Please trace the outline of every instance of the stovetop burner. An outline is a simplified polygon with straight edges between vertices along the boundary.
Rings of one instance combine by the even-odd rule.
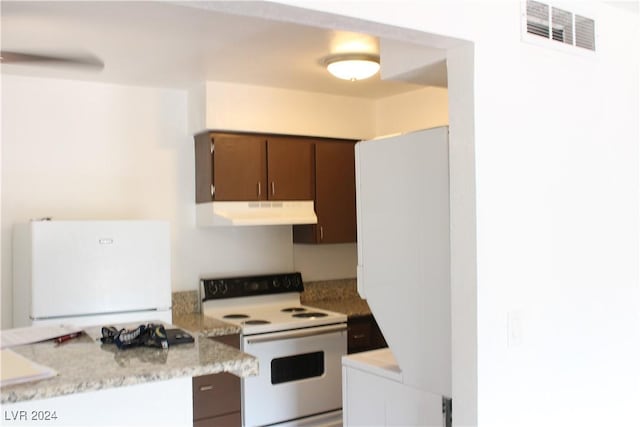
[[[303,318],[309,318],[324,317],[328,315],[326,313],[318,312],[303,312],[301,313],[297,313],[292,315],[292,317]]]
[[[302,307],[289,307],[281,310],[281,312],[301,312],[306,311],[306,309]]]
[[[223,318],[230,319],[245,319],[250,317],[249,315],[243,314],[226,314],[228,315],[224,315]]]
[[[256,320],[249,320],[242,322],[243,324],[248,325],[262,325],[272,323],[266,320],[254,319]]]

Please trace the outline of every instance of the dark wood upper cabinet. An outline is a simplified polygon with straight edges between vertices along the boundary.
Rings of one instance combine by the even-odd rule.
[[[210,132],[196,135],[195,140],[196,174],[196,203],[204,203],[214,201],[295,200],[313,200],[315,191],[314,182],[314,151],[313,144],[305,138],[251,134]]]
[[[267,190],[266,139],[260,136],[252,135],[239,135],[213,134],[212,140],[214,144],[213,161],[213,182],[215,191],[214,196],[215,200],[225,201],[267,200]]]
[[[318,218],[318,225],[294,225],[294,243],[349,243],[356,242],[356,210],[355,187],[355,157],[354,148],[355,142],[347,140],[341,141],[324,140],[315,142],[315,207]]]
[[[195,195],[196,203],[204,203],[213,201],[213,144],[213,136],[208,133],[201,133],[194,136],[195,144],[194,148],[195,160]]]
[[[267,142],[268,198],[272,200],[313,200],[315,195],[314,176],[314,148],[312,140],[306,138],[290,137],[268,137]]]
[[[265,200],[267,196],[266,137],[257,135],[214,133],[203,133],[195,136],[196,202],[201,203],[210,202],[214,200],[228,201]]]
[[[297,136],[257,134],[213,131],[195,135],[196,203],[204,203],[213,201],[298,200],[314,200],[318,223],[313,225],[293,225],[293,243],[356,243],[355,157],[354,152],[355,141]]]

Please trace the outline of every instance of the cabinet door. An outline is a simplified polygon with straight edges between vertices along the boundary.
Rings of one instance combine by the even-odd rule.
[[[307,138],[285,137],[269,137],[267,141],[268,199],[273,200],[314,200],[314,149],[312,140]]]
[[[230,373],[220,373],[194,377],[192,378],[193,406],[193,419],[196,420],[220,416],[236,412],[240,412],[241,406],[240,378]]]
[[[195,153],[195,195],[196,203],[205,203],[213,201],[213,136],[208,132],[195,135],[195,145],[194,149]]]
[[[350,141],[343,142],[324,142],[316,144],[316,211],[318,218],[318,223],[316,227],[316,237],[318,243],[347,243],[356,241],[356,211],[355,188],[355,164],[354,143]]]
[[[213,159],[213,184],[215,188],[214,199],[218,201],[238,201],[267,200],[266,138],[258,135],[211,134],[214,146]]]
[[[372,315],[362,316],[350,317],[348,320],[348,354],[372,350],[388,346],[377,323]]]

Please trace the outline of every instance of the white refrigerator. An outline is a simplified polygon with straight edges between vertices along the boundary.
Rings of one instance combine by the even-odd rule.
[[[91,326],[153,321],[158,321],[170,324],[172,320],[171,298],[170,247],[169,223],[160,221],[74,221],[40,220],[14,226],[13,235],[13,271],[14,327],[34,325],[58,325]]]
[[[358,291],[367,301],[390,349],[348,356],[343,359],[343,404],[345,425],[385,424],[390,425],[450,425],[451,361],[449,187],[448,127],[440,127],[392,137],[360,142],[356,145],[356,180],[358,239],[358,260],[357,277]]]

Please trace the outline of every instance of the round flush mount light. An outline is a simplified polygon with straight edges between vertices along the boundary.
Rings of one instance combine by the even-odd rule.
[[[341,79],[353,81],[366,79],[376,74],[380,70],[379,56],[367,54],[341,54],[327,57],[324,61],[324,63],[330,73],[336,77]]]

